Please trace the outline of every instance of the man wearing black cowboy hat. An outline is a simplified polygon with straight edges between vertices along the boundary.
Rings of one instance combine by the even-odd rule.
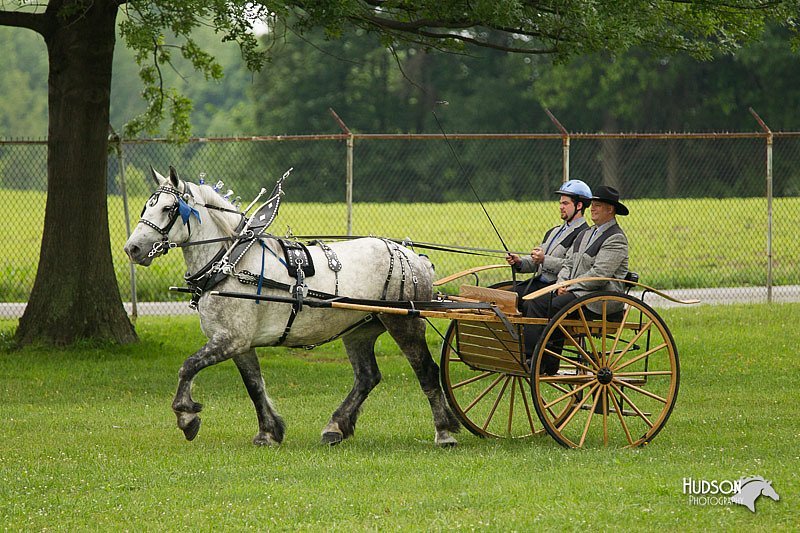
[[[601,277],[624,280],[628,272],[628,243],[626,235],[617,223],[616,216],[625,216],[629,214],[628,208],[619,201],[619,192],[611,186],[600,186],[595,189],[590,210],[593,226],[576,239],[558,275],[558,283],[572,279]],[[617,281],[597,281],[588,279],[559,289],[555,293],[524,302],[525,317],[550,318],[577,298],[596,291],[624,292],[625,284]],[[529,358],[532,353],[545,327],[537,325],[525,325],[525,348]],[[559,363],[557,358],[546,355],[541,364],[542,373],[553,375],[558,371]],[[606,312],[611,313],[622,311],[610,305]],[[590,311],[600,313],[602,309],[589,307]]]

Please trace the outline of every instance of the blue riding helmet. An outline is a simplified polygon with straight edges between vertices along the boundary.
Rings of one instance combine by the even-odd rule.
[[[559,189],[554,194],[567,195],[584,201],[585,203],[591,201],[592,197],[592,191],[586,183],[580,180],[573,179],[563,183]]]

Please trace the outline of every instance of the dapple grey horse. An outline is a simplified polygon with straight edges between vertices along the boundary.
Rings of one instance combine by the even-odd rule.
[[[215,296],[206,291],[199,299],[198,306],[201,327],[209,342],[185,360],[179,372],[178,388],[172,405],[178,426],[191,441],[199,431],[201,405],[193,400],[191,390],[193,379],[204,368],[231,359],[237,366],[256,411],[259,430],[252,442],[257,445],[274,445],[283,442],[285,425],[267,394],[255,348],[269,346],[312,346],[326,342],[344,332],[343,343],[355,377],[353,388],[333,414],[322,432],[322,443],[336,444],[353,434],[361,405],[381,378],[374,351],[374,345],[379,335],[388,331],[408,359],[431,406],[435,429],[435,443],[441,446],[456,445],[453,434],[459,430],[460,425],[447,403],[439,383],[438,370],[426,344],[424,319],[390,314],[379,314],[369,322],[367,313],[351,310],[302,307],[286,334],[293,305],[288,303],[260,302]],[[171,248],[181,245],[189,274],[207,268],[222,247],[228,247],[230,242],[203,242],[233,236],[243,217],[210,186],[184,182],[172,168],[168,179],[152,170],[160,186],[145,205],[138,224],[123,248],[132,262],[145,266]],[[337,272],[330,270],[326,256],[320,246],[308,246],[317,273],[305,280],[311,290],[363,299],[410,300],[431,300],[433,269],[427,258],[389,241],[372,237],[328,244],[343,267]],[[264,247],[255,244],[214,289],[255,294],[257,287],[241,283],[235,274],[246,271],[257,275],[263,271],[263,277],[288,285],[297,284],[279,259],[281,252],[276,240],[268,236],[263,238]],[[262,287],[262,294],[291,296],[285,291]]]

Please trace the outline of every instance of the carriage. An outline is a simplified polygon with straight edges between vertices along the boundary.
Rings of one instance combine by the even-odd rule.
[[[651,292],[677,303],[697,303],[677,299],[639,283],[637,274],[631,272],[626,279],[627,293],[596,292],[578,299],[549,319],[523,317],[518,309],[517,295],[510,281],[486,287],[463,284],[454,300],[490,302],[501,310],[504,316],[502,320],[494,313],[479,309],[450,310],[439,315],[451,321],[444,335],[440,358],[441,380],[448,401],[463,425],[473,433],[483,437],[525,438],[545,432],[565,447],[581,447],[585,445],[636,447],[649,443],[665,425],[676,402],[680,376],[677,346],[666,323],[644,299]],[[523,335],[526,323],[546,326],[530,359],[526,358]],[[544,372],[543,361],[546,356],[557,358],[560,364],[557,372],[551,375]],[[548,297],[557,287],[570,285],[573,280],[539,290],[524,298]],[[435,282],[439,286],[480,269],[505,267],[497,265],[467,271]],[[630,289],[639,289],[635,296]]]
[[[284,175],[266,201],[249,217],[225,203],[215,189],[182,181],[172,167],[169,179],[153,171],[159,187],[143,208],[140,222],[124,247],[131,260],[145,266],[171,249],[182,247],[188,268],[186,288],[172,288],[190,293],[209,341],[184,362],[172,407],[185,438],[192,440],[199,434],[201,405],[191,398],[192,381],[201,369],[232,358],[240,372],[258,414],[259,432],[252,441],[260,446],[278,444],[284,439],[284,424],[267,395],[255,346],[313,346],[341,337],[355,374],[355,384],[322,431],[322,442],[335,445],[353,434],[360,407],[380,379],[373,346],[378,336],[388,331],[409,361],[432,410],[437,445],[455,446],[454,434],[462,425],[478,436],[520,438],[546,433],[565,447],[601,446],[632,447],[648,444],[665,425],[676,402],[680,378],[677,346],[664,320],[643,300],[651,293],[685,304],[641,283],[633,273],[625,281],[628,292],[595,292],[578,299],[550,319],[524,318],[511,282],[482,287],[478,273],[507,265],[479,267],[434,281],[434,269],[426,257],[413,251],[413,243],[374,238],[303,244],[296,239],[281,239],[265,232],[277,213]],[[449,321],[442,343],[439,367],[434,363],[425,336],[426,321],[437,318]],[[524,337],[526,325],[546,326],[530,359],[524,351]],[[433,290],[471,274],[478,283],[461,285],[458,294],[444,294]],[[539,297],[575,282],[570,280],[529,294],[526,299]],[[557,371],[543,369],[546,357],[558,361]]]

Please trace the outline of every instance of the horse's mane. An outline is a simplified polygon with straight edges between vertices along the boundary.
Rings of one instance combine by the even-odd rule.
[[[752,476],[750,477],[744,478],[740,480],[740,486],[743,487],[749,483],[755,481],[761,481],[766,483],[767,481],[761,476]]]
[[[207,185],[202,185],[192,184],[194,189],[193,194],[202,204],[229,209],[234,208],[231,204],[227,202],[211,187]],[[235,234],[236,225],[239,223],[240,219],[233,221],[230,213],[209,208],[208,213],[213,221],[223,232],[227,236],[231,236]],[[187,187],[189,186],[187,181]]]

